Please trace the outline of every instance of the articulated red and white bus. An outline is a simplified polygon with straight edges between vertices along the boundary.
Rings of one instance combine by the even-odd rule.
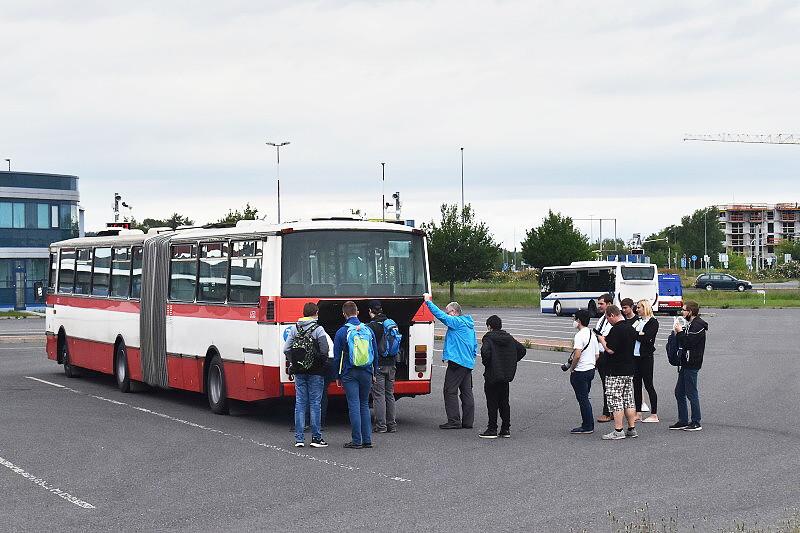
[[[115,375],[121,391],[131,391],[131,382],[142,382],[155,387],[182,389],[206,394],[212,411],[226,414],[229,399],[251,401],[295,395],[282,351],[285,330],[302,316],[303,305],[309,301],[319,302],[319,321],[331,338],[344,322],[340,306],[349,299],[358,303],[361,321],[368,321],[368,301],[379,298],[387,315],[397,322],[403,335],[403,349],[398,361],[395,395],[399,397],[429,394],[434,335],[433,318],[422,300],[430,287],[426,240],[422,231],[396,224],[345,219],[318,219],[272,226],[262,221],[241,221],[234,226],[179,229],[123,230],[109,230],[98,236],[61,241],[51,245],[46,320],[47,357],[63,365],[67,377],[76,376],[82,368]],[[343,394],[333,383],[329,394]]]

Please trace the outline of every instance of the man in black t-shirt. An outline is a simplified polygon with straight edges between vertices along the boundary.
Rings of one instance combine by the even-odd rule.
[[[638,437],[635,425],[636,410],[633,396],[634,352],[634,347],[637,337],[637,332],[623,317],[619,308],[614,305],[606,307],[606,318],[613,326],[606,336],[597,337],[605,351],[607,362],[606,395],[609,407],[613,414],[614,422],[614,430],[601,438],[605,440],[619,440],[627,437],[634,438]],[[627,418],[628,427],[627,431],[623,431],[623,418]]]

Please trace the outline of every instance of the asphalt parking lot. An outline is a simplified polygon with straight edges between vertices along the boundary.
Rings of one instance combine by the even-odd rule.
[[[633,522],[635,510],[646,504],[654,521],[677,516],[679,529],[733,527],[737,521],[766,526],[800,505],[800,418],[796,406],[800,385],[800,366],[794,326],[800,321],[800,310],[723,310],[711,315],[709,342],[700,379],[704,430],[697,433],[667,431],[667,425],[675,420],[674,373],[660,348],[655,371],[662,423],[642,426],[638,440],[600,441],[600,435],[574,436],[567,432],[579,422],[579,411],[566,377],[558,367],[565,353],[529,350],[511,387],[513,438],[488,441],[476,438],[486,420],[480,368],[475,372],[476,424],[472,430],[438,430],[445,417],[440,393],[444,371],[436,366],[433,395],[399,400],[399,433],[375,436],[373,450],[345,450],[340,446],[349,439],[349,428],[342,410],[332,413],[326,435],[330,448],[297,450],[292,447],[290,402],[270,402],[237,406],[231,417],[211,414],[202,396],[174,391],[118,392],[111,376],[92,374],[67,380],[59,366],[45,358],[42,342],[13,342],[2,335],[22,321],[0,322],[0,483],[3,495],[0,516],[4,530],[260,530],[317,529],[482,530],[570,531],[611,529],[608,513]],[[475,313],[479,335],[486,315],[497,311],[513,333],[512,316],[531,321],[535,314],[512,310],[483,310]],[[546,316],[553,331],[568,332],[569,320]],[[599,381],[591,389],[596,413],[600,405]],[[23,327],[41,331],[43,320],[26,320]]]

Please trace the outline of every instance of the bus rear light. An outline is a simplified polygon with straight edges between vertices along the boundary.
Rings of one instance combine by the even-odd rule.
[[[266,311],[266,320],[270,321],[274,321],[275,319],[275,302],[271,300],[267,302]]]
[[[426,371],[427,367],[427,356],[428,354],[427,345],[415,345],[414,364],[414,370],[419,373]]]

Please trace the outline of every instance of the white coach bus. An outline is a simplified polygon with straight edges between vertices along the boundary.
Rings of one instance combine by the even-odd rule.
[[[540,275],[541,312],[555,314],[559,316],[582,309],[588,309],[593,316],[597,315],[596,299],[604,293],[610,293],[614,298],[614,303],[619,306],[622,299],[631,298],[634,302],[645,300],[650,302],[654,310],[658,310],[658,278],[656,265],[647,263],[633,263],[602,261],[572,262],[569,266],[544,267]]]
[[[47,356],[63,365],[67,377],[75,376],[84,368],[115,375],[120,390],[130,392],[132,380],[156,387],[181,389],[206,394],[212,411],[226,414],[229,399],[251,401],[295,395],[282,351],[285,330],[301,317],[305,302],[318,302],[320,322],[331,338],[344,321],[340,308],[347,299],[357,302],[361,321],[368,321],[368,300],[381,299],[385,313],[397,322],[403,335],[403,351],[399,358],[395,391],[397,397],[429,394],[433,348],[433,318],[422,300],[430,288],[426,241],[423,231],[395,224],[345,219],[317,219],[274,226],[261,221],[242,221],[234,226],[162,230],[108,230],[98,236],[61,241],[50,245],[50,269],[46,316]],[[343,394],[333,383],[328,393]]]

